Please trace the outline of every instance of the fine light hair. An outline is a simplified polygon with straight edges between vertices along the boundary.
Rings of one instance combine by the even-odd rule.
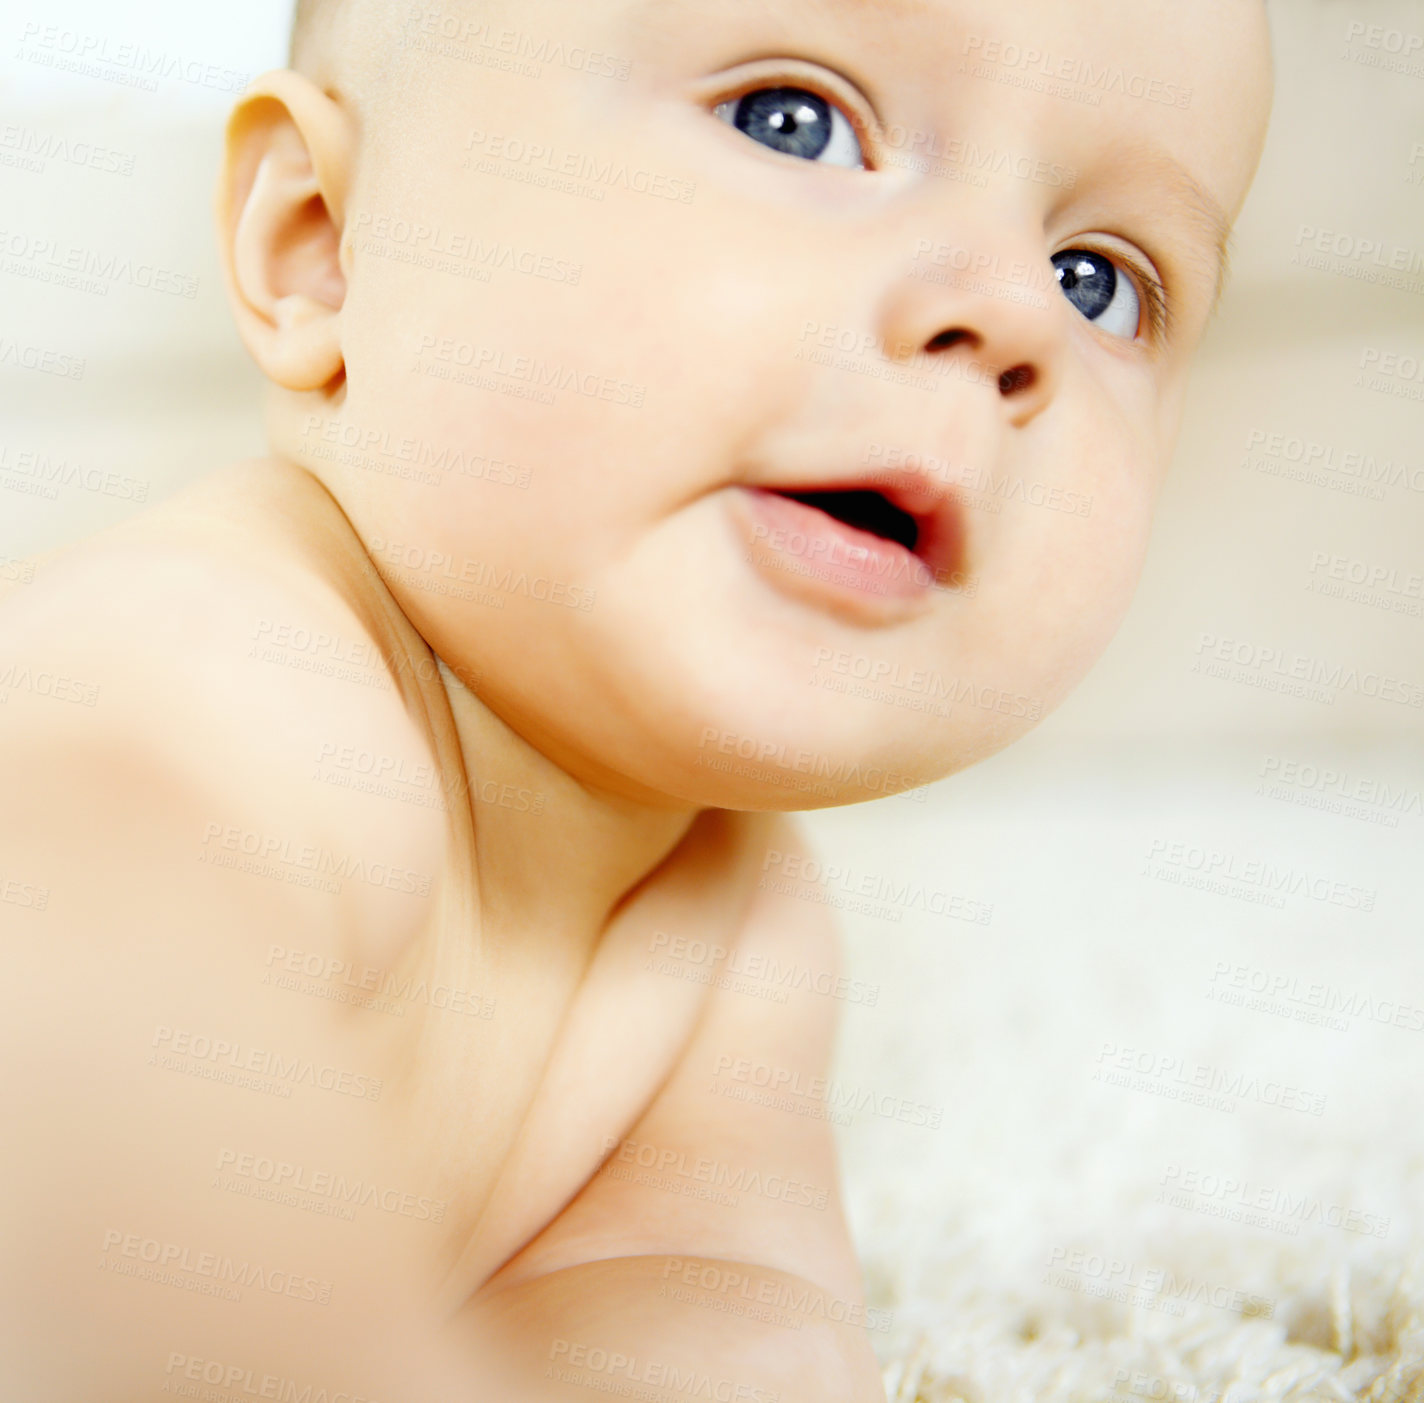
[[[309,71],[315,60],[317,51],[328,46],[321,41],[330,36],[335,13],[341,0],[296,0],[289,46],[289,66],[300,71]]]
[[[383,79],[389,76],[396,48],[392,38],[402,9],[390,0],[296,0],[289,43],[288,65],[331,93],[363,108],[379,94]]]

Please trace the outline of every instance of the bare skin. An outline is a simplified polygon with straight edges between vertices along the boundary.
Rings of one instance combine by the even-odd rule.
[[[479,1301],[500,1292],[498,1311],[608,1256],[667,1287],[670,1261],[756,1259],[764,1278],[813,1281],[844,1315],[860,1309],[858,1274],[834,1193],[835,1159],[824,1125],[710,1093],[714,1061],[733,1053],[813,1077],[826,1074],[832,1001],[811,992],[781,1002],[687,978],[765,955],[822,975],[836,963],[820,908],[756,890],[763,852],[795,846],[786,819],[708,811],[606,921],[587,968],[567,941],[509,926],[469,866],[475,828],[502,802],[492,780],[443,754],[455,733],[438,711],[439,675],[414,633],[363,628],[381,601],[375,585],[353,589],[339,510],[299,469],[255,462],[214,475],[181,498],[46,565],[49,590],[7,610],[8,638],[36,670],[96,684],[104,707],[63,709],[47,696],[16,692],[5,770],[30,801],[7,811],[7,871],[36,873],[48,892],[42,943],[21,959],[6,1022],[15,1066],[24,1047],[53,1049],[56,990],[87,1011],[22,1088],[24,1139],[103,1170],[31,1246],[62,1270],[66,1294],[98,1320],[123,1321],[86,1373],[21,1375],[29,1387],[94,1398],[120,1378],[155,1395],[171,1359],[236,1362],[268,1374],[400,1398],[482,1377],[494,1366]],[[119,1274],[145,1264],[150,1242],[182,1246],[332,1284],[330,1301],[199,1301]],[[813,1186],[816,1195],[744,1195],[733,1209],[632,1183],[643,1145]],[[397,1189],[402,1206],[341,1221],[234,1194],[293,1182],[245,1165],[247,1156]],[[337,744],[393,759],[392,772],[444,774],[448,811],[327,786],[319,757]],[[281,664],[258,643],[279,626],[340,639],[343,657],[371,657],[333,678]],[[382,861],[388,871],[327,894],[293,885],[310,851]],[[256,1049],[344,1074],[328,1088],[297,1078],[281,1097],[282,1072],[243,1060]],[[672,960],[666,932],[723,946],[716,964]],[[100,641],[138,608],[154,623],[145,646]],[[722,1321],[704,1304],[669,1308],[705,1344]],[[282,842],[258,871],[235,868],[251,835]],[[89,638],[70,601],[117,574],[123,588],[87,598]],[[177,648],[183,659],[155,704],[151,671]],[[867,1382],[872,1368],[864,1330],[842,1333]],[[144,704],[189,729],[181,746],[140,712]],[[789,1361],[806,1345],[785,1323],[770,1332]],[[31,1294],[12,1318],[23,1327],[55,1304]],[[220,674],[225,712],[200,725]],[[178,603],[167,589],[175,563],[190,573]],[[200,1073],[254,1071],[251,1087]],[[208,746],[229,758],[215,775],[201,763]],[[435,873],[429,897],[400,888]],[[336,1001],[340,993],[374,997],[373,1008]],[[236,1049],[207,1055],[203,1037]],[[50,1173],[50,1155],[20,1172]],[[98,835],[137,832],[132,846]]]
[[[215,1365],[379,1399],[582,1399],[617,1378],[676,1397],[687,1372],[743,1398],[883,1399],[825,1119],[734,1097],[725,1070],[739,1060],[813,1082],[830,1064],[840,955],[826,906],[769,889],[767,863],[806,844],[784,810],[870,799],[950,774],[1022,735],[1088,668],[1127,606],[1218,272],[1205,223],[1163,172],[1177,161],[1227,220],[1245,199],[1269,107],[1265,24],[1254,3],[1076,5],[927,0],[888,25],[868,7],[529,2],[519,29],[630,60],[626,79],[548,62],[538,79],[398,41],[403,9],[358,0],[314,72],[268,74],[234,113],[218,205],[225,268],[240,334],[271,381],[271,457],[214,472],[183,496],[44,562],[34,584],[0,598],[0,667],[16,662],[0,726],[9,1000],[0,1014],[13,1099],[0,1354],[16,1397],[156,1399]],[[849,587],[747,548],[749,489],[855,482],[877,446],[902,449],[961,534],[958,577],[904,597]],[[1150,265],[1169,296],[1168,334],[1092,322],[1054,286],[1036,300],[998,295],[1080,247]],[[763,86],[821,92],[861,125],[866,169],[828,166],[761,145],[714,110]],[[959,675],[1034,708],[968,704],[940,717],[815,685],[825,650]],[[618,158],[683,186],[574,195],[509,175],[510,141]],[[1092,514],[957,503],[929,459],[1092,496]],[[414,262],[390,220],[413,211],[448,237],[474,232],[514,254],[486,280]],[[1026,47],[1124,69],[1138,87],[1089,103],[1019,82]],[[901,131],[966,139],[1011,158],[981,185],[896,164]],[[517,393],[505,353],[573,366],[577,386],[548,401]],[[401,441],[479,449],[481,469],[403,476]],[[942,245],[995,254],[995,288],[924,276]],[[382,1188],[350,1221],[320,1207],[333,1175]],[[237,1301],[205,1292],[224,1257],[266,1269]],[[859,346],[849,367],[797,353],[829,327]],[[496,389],[453,378],[463,345],[496,356]],[[725,968],[814,972],[782,1002],[769,972],[715,982]],[[463,588],[484,569],[545,580],[549,589]],[[933,391],[865,371],[930,361]],[[794,752],[841,779],[808,790]]]

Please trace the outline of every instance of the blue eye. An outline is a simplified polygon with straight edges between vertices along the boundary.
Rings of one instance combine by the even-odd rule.
[[[752,139],[772,150],[814,162],[862,170],[865,162],[854,127],[841,110],[816,93],[797,87],[780,86],[752,90],[739,98],[719,104],[713,112]]]
[[[1070,249],[1054,255],[1052,260],[1060,287],[1068,299],[1083,316],[1109,334],[1129,339],[1137,337],[1141,323],[1141,302],[1131,277],[1120,271],[1106,255],[1088,250]]]

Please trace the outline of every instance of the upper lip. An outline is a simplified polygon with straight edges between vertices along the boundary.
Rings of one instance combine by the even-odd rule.
[[[962,505],[949,482],[917,467],[869,468],[859,465],[842,473],[828,472],[810,473],[779,481],[759,480],[752,485],[776,494],[824,492],[876,491],[893,505],[916,520],[917,536],[914,552],[941,585],[959,584],[964,578],[964,521]]]

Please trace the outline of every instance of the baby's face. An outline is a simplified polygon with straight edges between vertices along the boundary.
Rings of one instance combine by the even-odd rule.
[[[359,149],[343,236],[345,391],[320,418],[304,400],[283,445],[332,486],[397,598],[435,650],[518,732],[582,778],[634,796],[742,809],[807,808],[874,797],[944,776],[1003,746],[1058,703],[1101,651],[1129,602],[1179,418],[1185,374],[1218,290],[1219,242],[1253,175],[1269,104],[1268,42],[1260,0],[776,0],[529,0],[502,6],[393,6],[389,56]],[[339,441],[360,442],[358,463],[331,457]],[[798,503],[789,492],[858,495]]]

